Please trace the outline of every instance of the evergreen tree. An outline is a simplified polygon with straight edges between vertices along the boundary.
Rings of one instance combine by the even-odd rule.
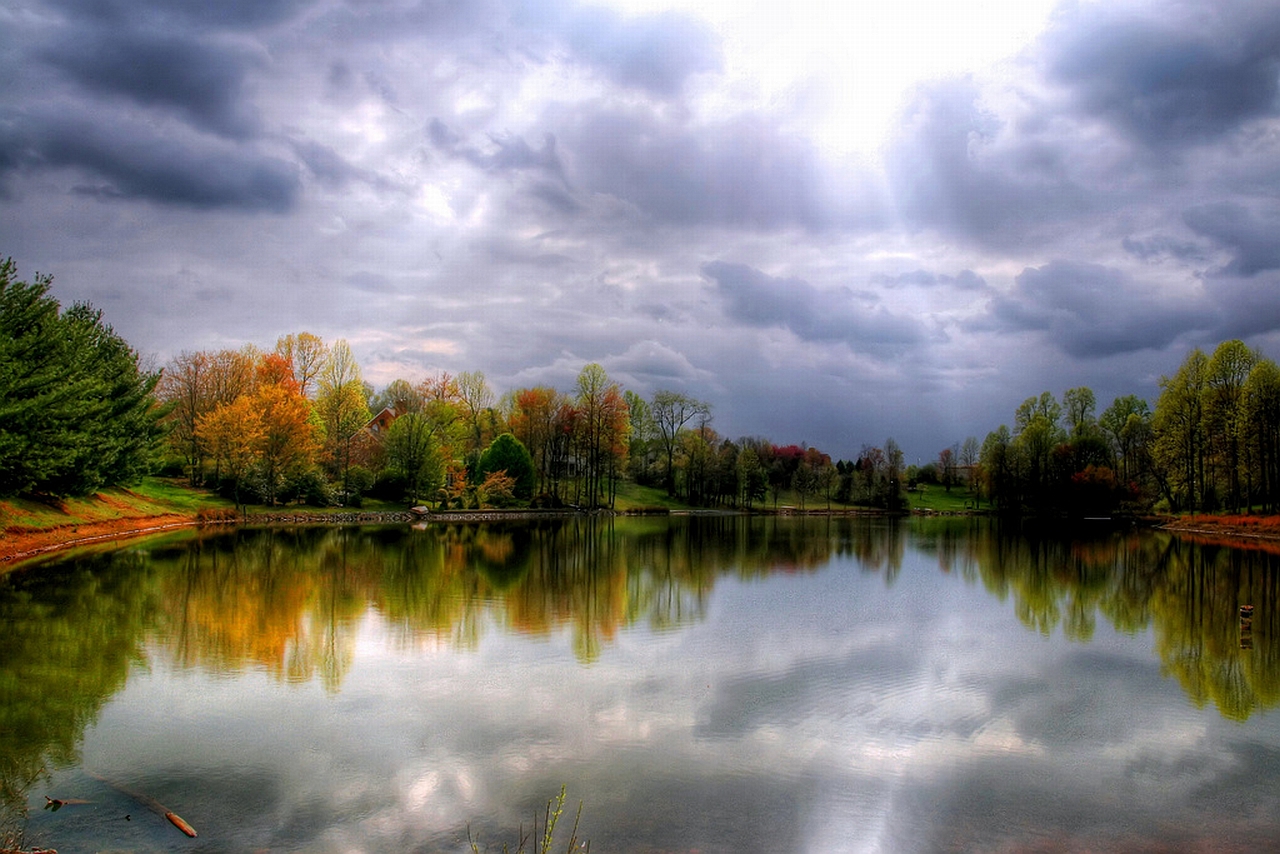
[[[101,312],[81,303],[62,313],[58,302],[48,295],[52,277],[37,275],[32,283],[18,281],[16,267],[10,258],[0,264],[0,495],[39,493],[68,496],[88,494],[103,487],[136,481],[151,464],[162,412],[152,395],[160,374],[141,371],[135,352],[102,319]]]

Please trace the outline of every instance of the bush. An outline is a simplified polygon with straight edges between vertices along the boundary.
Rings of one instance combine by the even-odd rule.
[[[327,507],[337,503],[337,490],[326,479],[319,469],[311,468],[294,475],[286,482],[283,494],[291,499],[316,507]]]
[[[396,502],[403,501],[408,487],[408,480],[402,473],[389,469],[385,469],[377,475],[369,491],[370,495],[386,501]]]

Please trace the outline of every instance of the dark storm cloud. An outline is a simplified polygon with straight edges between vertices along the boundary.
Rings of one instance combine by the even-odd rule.
[[[1055,261],[1038,268],[1026,268],[1017,278],[1012,294],[994,297],[988,316],[971,325],[976,329],[993,329],[1005,332],[1042,331],[1058,349],[1080,359],[1097,358],[1147,349],[1161,349],[1186,332],[1207,329],[1218,321],[1202,300],[1185,301],[1171,300],[1143,287],[1122,270],[1084,262]]]
[[[215,3],[204,0],[51,0],[50,5],[65,10],[73,18],[118,23],[178,26],[209,26],[233,29],[244,29],[277,23],[290,17],[303,8],[314,4],[314,0],[219,0]]]
[[[683,226],[693,224],[735,226],[762,229],[797,227],[819,230],[841,227],[860,229],[882,220],[880,205],[861,175],[835,171],[808,140],[784,132],[760,116],[739,116],[717,124],[694,126],[672,119],[669,114],[644,107],[621,110],[594,104],[548,118],[562,127],[571,183],[584,191],[606,194],[627,202],[655,222]]]
[[[43,59],[64,72],[91,93],[123,96],[145,106],[155,106],[178,113],[196,127],[227,137],[242,138],[255,134],[258,124],[256,113],[245,100],[243,85],[246,69],[257,61],[247,51],[179,35],[165,35],[73,27],[61,33],[39,52]]]
[[[1184,212],[1184,222],[1197,233],[1213,239],[1234,253],[1232,260],[1219,272],[1247,277],[1266,270],[1280,269],[1280,243],[1277,239],[1280,217],[1274,209],[1261,217],[1237,202],[1220,202],[1191,208]]]
[[[1203,343],[1211,349],[1218,341],[1234,338],[1247,339],[1251,336],[1273,332],[1280,329],[1280,274],[1274,271],[1265,271],[1246,277],[1220,274],[1206,277],[1206,288],[1221,319],[1219,324],[1214,327],[1212,339]]]
[[[1183,5],[1158,4],[1136,15],[1131,8],[1094,4],[1075,8],[1050,37],[1049,78],[1068,87],[1082,110],[1108,120],[1147,146],[1165,148],[1208,141],[1234,130],[1251,119],[1275,114],[1280,76],[1280,5],[1253,3],[1200,3]]]
[[[86,117],[69,108],[47,112],[0,111],[0,149],[15,152],[6,171],[11,175],[23,170],[72,168],[81,172],[91,184],[79,186],[94,195],[122,199],[139,199],[203,209],[230,208],[252,211],[284,212],[291,208],[299,188],[297,168],[282,159],[245,152],[231,146],[188,135],[162,135],[148,128],[102,121],[100,116]]]
[[[920,324],[910,318],[893,315],[882,306],[868,305],[846,288],[824,293],[803,280],[774,278],[749,266],[716,261],[703,265],[702,272],[715,283],[717,292],[724,298],[728,313],[733,319],[751,326],[785,328],[803,340],[815,342],[843,342],[856,351],[903,347],[920,342],[924,336]]]

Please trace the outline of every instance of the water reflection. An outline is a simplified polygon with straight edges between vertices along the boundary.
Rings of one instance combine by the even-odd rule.
[[[590,729],[608,744],[609,761],[593,772],[592,807],[629,813],[638,797],[653,812],[650,840],[675,848],[695,832],[701,788],[716,780],[716,801],[758,804],[713,832],[772,840],[778,850],[803,850],[806,813],[840,797],[802,768],[829,762],[840,731],[860,734],[836,753],[876,799],[923,797],[895,793],[917,738],[930,740],[930,750],[1023,754],[1028,745],[1108,744],[1123,709],[1065,692],[1028,702],[1047,676],[993,686],[991,705],[1018,710],[1010,721],[993,723],[987,702],[953,674],[955,649],[925,657],[912,644],[946,631],[946,620],[965,619],[921,598],[978,592],[1017,617],[1024,635],[1088,644],[1108,627],[1130,637],[1149,633],[1165,677],[1173,677],[1193,703],[1240,722],[1277,704],[1277,554],[1140,532],[1073,537],[1027,536],[977,520],[912,520],[687,518],[424,528],[254,529],[144,541],[121,551],[42,565],[0,580],[0,793],[11,817],[27,808],[37,783],[78,764],[81,740],[133,673],[167,670],[200,675],[210,703],[240,680],[259,679],[353,703],[378,702],[375,688],[353,682],[362,647],[373,636],[407,661],[439,649],[464,656],[451,674],[478,680],[475,699],[454,682],[433,681],[429,702],[451,704],[418,740],[381,746],[381,779],[407,777],[408,805],[439,820],[472,816],[481,791],[535,774],[541,798],[565,780],[537,772],[584,748],[573,733]],[[597,688],[578,710],[546,685],[508,689],[469,668],[464,659],[499,637],[535,643],[503,651],[537,659],[549,638],[569,637],[579,694],[633,629],[670,648],[671,666],[616,687]],[[817,603],[787,603],[721,618],[715,659],[684,664],[682,644],[745,589],[767,587],[787,596],[820,585]],[[285,800],[284,783],[252,765],[254,738],[237,732],[245,754],[233,774],[188,748],[202,788],[217,787],[233,806],[246,779],[259,775],[259,801]],[[782,638],[799,634],[824,647],[768,674],[746,664],[711,685],[716,670],[739,658],[796,654]],[[299,761],[297,788],[341,765],[372,761],[320,753],[310,742],[288,749]],[[521,814],[477,819],[490,832],[528,816],[526,793],[489,791]],[[388,763],[448,737],[461,740],[413,772]],[[834,635],[847,608],[849,624],[888,625],[874,643]],[[466,771],[459,759],[506,742],[495,771]],[[645,751],[653,740],[690,740],[677,764]],[[1170,770],[1152,755],[1124,772],[1157,780]],[[1077,656],[1063,670],[1069,684],[1088,682],[1089,658]],[[479,731],[444,735],[439,728],[458,718],[479,720]],[[885,817],[855,798],[843,807],[871,822]],[[1120,698],[1153,690],[1135,670]],[[832,566],[869,580],[869,588],[830,578]],[[351,712],[361,722],[398,714],[393,708]],[[381,813],[372,782],[358,810]],[[402,720],[369,731],[405,739]],[[1255,606],[1243,643],[1240,605]],[[319,816],[329,794],[312,793],[309,808]],[[772,770],[773,779],[741,775],[759,764]],[[259,833],[289,835],[266,816]],[[967,819],[954,791],[956,834]],[[935,563],[941,572],[922,584],[919,570]],[[939,703],[953,720],[919,711]],[[553,708],[565,720],[553,725],[541,716]],[[289,740],[273,730],[260,740]]]

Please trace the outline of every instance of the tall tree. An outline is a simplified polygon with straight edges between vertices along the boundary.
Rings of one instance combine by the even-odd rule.
[[[1280,500],[1280,369],[1272,359],[1262,358],[1253,366],[1245,386],[1246,416],[1246,434],[1250,439],[1257,475],[1256,489],[1267,510],[1274,512]]]
[[[564,394],[549,387],[544,386],[514,391],[509,417],[512,432],[530,452],[537,472],[537,491],[560,498],[557,487],[559,473],[554,464],[558,457],[556,450],[558,444],[564,442],[565,434],[562,424],[562,415],[569,402]]]
[[[406,499],[416,504],[424,497],[434,493],[442,486],[445,470],[445,461],[442,457],[437,439],[437,427],[426,414],[412,412],[398,418],[392,425],[386,439],[387,456],[390,467],[403,479]]]
[[[1241,486],[1243,476],[1244,454],[1247,447],[1245,397],[1245,386],[1250,372],[1260,356],[1237,339],[1220,343],[1206,365],[1203,408],[1208,449],[1215,473],[1223,480],[1224,498],[1230,508],[1238,511],[1243,505],[1244,497]]]
[[[492,423],[494,395],[482,371],[459,373],[456,382],[461,413],[468,428],[467,451],[477,453],[484,447],[486,430]]]
[[[682,393],[666,390],[659,390],[654,395],[651,408],[651,415],[658,434],[658,438],[666,457],[665,477],[668,494],[674,496],[676,491],[674,459],[680,431],[693,421],[709,419],[710,413],[709,405]]]
[[[1069,436],[1073,439],[1084,437],[1092,432],[1096,424],[1094,416],[1096,405],[1096,398],[1092,390],[1087,387],[1070,388],[1064,393],[1062,405],[1066,419]]]
[[[52,278],[38,275],[32,283],[18,281],[16,267],[10,259],[0,262],[0,495],[40,492],[58,495],[82,495],[106,486],[134,481],[150,467],[162,413],[153,394],[160,375],[142,370],[137,355],[102,319],[102,313],[83,303],[60,313],[59,303],[47,294]]]
[[[343,481],[343,493],[349,492],[347,480],[351,458],[351,439],[371,418],[365,394],[365,388],[359,366],[346,340],[339,340],[333,344],[318,378],[318,390],[315,407],[324,428],[326,454],[329,459],[332,473]]]
[[[1154,438],[1153,450],[1161,487],[1172,509],[1202,508],[1209,493],[1205,479],[1207,464],[1207,450],[1203,409],[1207,379],[1208,358],[1197,348],[1192,350],[1174,375],[1160,379],[1161,393],[1157,401],[1152,420]]]
[[[594,506],[601,501],[612,507],[619,466],[626,458],[628,427],[628,412],[620,387],[609,379],[603,367],[596,363],[585,365],[578,377],[575,407],[579,413],[578,432],[583,492],[588,506]]]
[[[275,352],[288,360],[292,367],[294,377],[298,384],[299,392],[305,397],[310,397],[316,392],[316,381],[328,358],[328,348],[320,337],[308,332],[282,336],[277,340]]]
[[[261,423],[261,436],[258,448],[258,468],[265,504],[274,505],[286,481],[314,465],[321,445],[319,432],[312,418],[311,406],[302,394],[289,361],[282,356],[270,355],[263,359],[259,369],[258,389],[249,398]]]
[[[1141,450],[1138,443],[1146,431],[1140,428],[1148,426],[1152,414],[1146,400],[1131,394],[1116,398],[1099,419],[1098,423],[1111,445],[1119,466],[1121,479],[1127,483],[1138,475],[1138,462],[1141,457]]]
[[[210,358],[208,353],[203,352],[183,352],[170,362],[163,372],[156,395],[170,406],[168,439],[171,447],[183,463],[190,485],[198,486],[203,476],[204,462],[203,443],[199,441],[196,428],[200,418],[213,408],[210,393]]]

